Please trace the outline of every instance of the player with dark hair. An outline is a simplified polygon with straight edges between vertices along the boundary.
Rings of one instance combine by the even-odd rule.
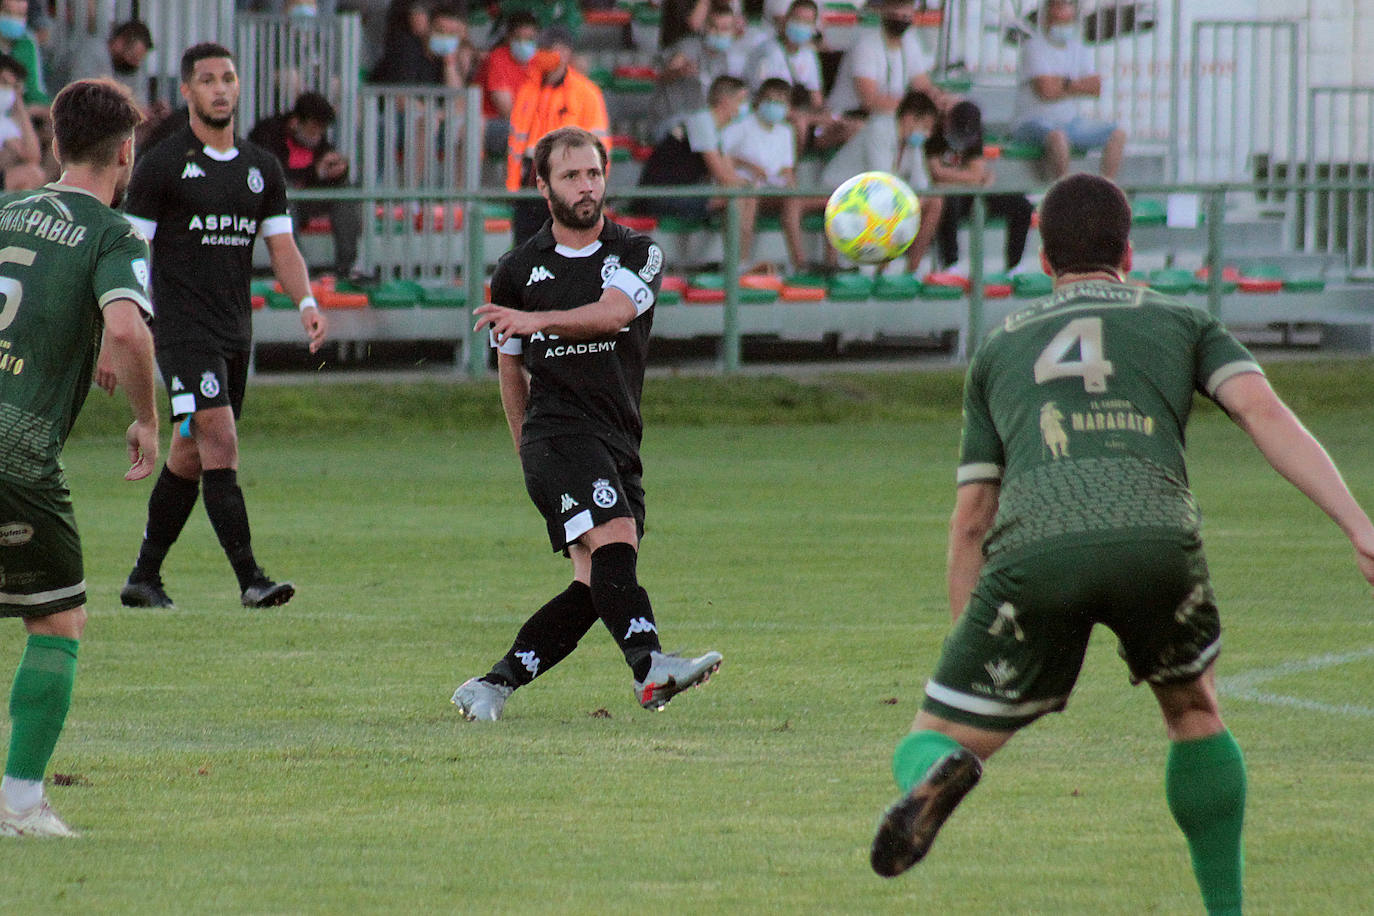
[[[109,80],[76,81],[60,91],[52,106],[56,155],[64,169],[59,181],[37,190],[0,196],[0,437],[6,444],[0,455],[0,567],[0,616],[22,617],[29,636],[10,694],[11,735],[0,795],[0,836],[76,837],[44,798],[43,778],[68,714],[86,611],[82,548],[59,454],[94,380],[109,393],[122,386],[136,417],[125,435],[131,464],[126,480],[146,478],[158,464],[158,431],[152,339],[146,324],[152,310],[146,293],[148,245],[112,207],[130,182],[134,158],[134,130],[142,118],[128,90]]]
[[[477,329],[489,326],[498,351],[501,400],[522,464],[528,494],[545,518],[552,547],[571,558],[575,581],[541,608],[521,627],[510,650],[484,676],[465,681],[451,698],[468,720],[498,720],[509,696],[570,654],[598,618],[606,625],[633,672],[636,697],[644,708],[661,709],[675,694],[704,681],[720,666],[721,654],[712,651],[691,659],[662,652],[649,596],[637,581],[637,555],[646,515],[639,450],[642,434],[640,402],[654,304],[662,277],[662,250],[648,237],[606,219],[603,214],[607,157],[604,145],[589,131],[567,126],[544,135],[535,146],[532,170],[553,217],[529,240],[503,256],[492,279],[492,303],[477,308]]]
[[[1374,528],[1325,451],[1276,394],[1249,352],[1209,313],[1128,283],[1130,208],[1122,191],[1107,179],[1079,173],[1056,182],[1041,203],[1042,266],[1054,279],[1054,294],[1009,316],[980,346],[968,369],[964,399],[964,424],[948,558],[949,603],[954,622],[911,732],[896,748],[892,770],[904,795],[886,812],[872,845],[872,867],[883,876],[898,875],[924,857],[943,821],[980,778],[983,763],[1020,728],[1066,706],[1095,623],[1114,631],[1133,683],[1147,682],[1156,696],[1171,741],[1165,775],[1166,803],[1189,844],[1194,872],[1209,914],[1241,913],[1246,776],[1243,756],[1219,712],[1214,677],[1222,630],[1200,537],[1200,511],[1186,481],[1184,431],[1195,391],[1214,399],[1246,433],[1273,467],[1332,518],[1351,541],[1360,573],[1374,584]]]
[[[129,220],[151,241],[153,257],[153,297],[158,313],[154,328],[158,362],[170,397],[174,428],[168,459],[149,499],[147,524],[138,558],[120,595],[123,605],[139,607],[173,607],[160,579],[162,562],[179,535],[203,487],[206,512],[237,577],[243,606],[262,607],[284,604],[295,594],[292,584],[271,581],[255,561],[244,497],[237,481],[238,453],[237,423],[243,403],[250,357],[252,322],[249,285],[253,244],[258,233],[265,238],[275,276],[297,304],[312,353],[324,342],[326,323],[310,291],[307,269],[294,240],[282,167],[272,154],[235,136],[234,115],[240,88],[231,53],[220,45],[205,42],[187,49],[181,61],[181,94],[188,104],[189,123],[142,156],[134,175],[126,209]]]

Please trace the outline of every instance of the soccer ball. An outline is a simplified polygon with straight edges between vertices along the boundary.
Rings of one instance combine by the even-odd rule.
[[[870,171],[853,176],[841,184],[829,197],[824,214],[826,235],[837,251],[853,261],[870,264],[891,260],[904,252],[916,237],[920,226],[920,201],[909,185],[895,176],[884,172]]]

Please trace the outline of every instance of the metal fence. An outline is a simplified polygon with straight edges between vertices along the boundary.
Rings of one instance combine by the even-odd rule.
[[[351,161],[356,161],[358,150],[358,123],[360,76],[361,23],[357,14],[340,14],[306,22],[278,14],[239,13],[235,25],[235,47],[243,90],[239,105],[239,127],[245,133],[257,120],[289,110],[303,91],[321,92],[335,106],[338,118],[334,128],[337,149]]]
[[[1352,189],[1300,194],[1298,211],[1301,222],[1298,237],[1304,251],[1345,254],[1350,274],[1366,279],[1374,278],[1374,87],[1331,86],[1311,88],[1308,98],[1309,125],[1304,173],[1305,179],[1354,182]]]

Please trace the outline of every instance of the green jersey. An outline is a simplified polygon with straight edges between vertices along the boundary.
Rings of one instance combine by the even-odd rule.
[[[40,190],[0,195],[0,479],[33,487],[57,487],[65,483],[59,459],[61,448],[89,391],[104,325],[102,309],[112,301],[129,298],[151,315],[146,289],[148,275],[148,245],[122,216],[85,191],[51,183]]]
[[[1239,373],[1262,371],[1247,350],[1209,313],[1143,288],[1084,280],[1011,315],[988,336],[971,361],[965,384],[963,432],[957,482],[1000,482],[998,514],[983,548],[990,566],[1069,546],[1163,538],[1188,543],[1199,542],[1200,514],[1189,489],[1184,458],[1185,430],[1195,390],[1213,398],[1220,383]]]

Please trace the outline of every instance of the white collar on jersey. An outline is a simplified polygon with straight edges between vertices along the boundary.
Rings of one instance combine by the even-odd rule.
[[[99,200],[98,196],[93,192],[85,188],[62,183],[59,181],[52,181],[43,187],[56,191],[66,191],[83,194]]]
[[[572,258],[578,258],[589,257],[602,247],[602,243],[599,238],[588,245],[580,249],[573,249],[560,243],[555,245],[555,252],[565,257]]]
[[[232,161],[239,153],[238,147],[232,147],[226,151],[222,151],[214,149],[207,145],[203,145],[203,153],[215,161],[224,162]]]

